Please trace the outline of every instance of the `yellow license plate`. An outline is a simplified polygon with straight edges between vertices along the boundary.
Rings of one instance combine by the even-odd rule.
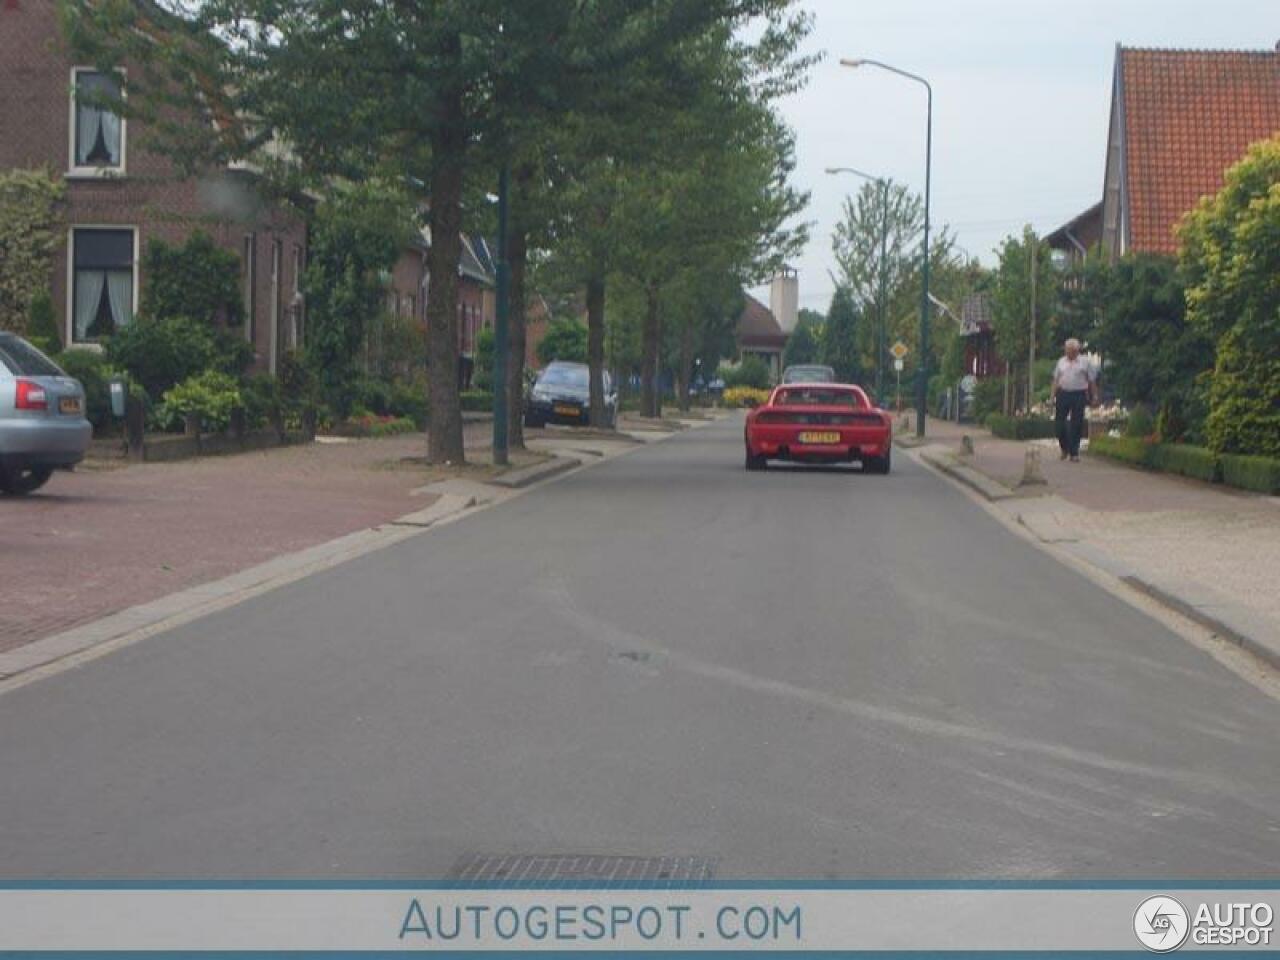
[[[804,444],[835,444],[840,442],[840,434],[835,431],[807,431],[799,433],[799,441]]]
[[[555,414],[563,416],[568,416],[575,417],[579,416],[579,411],[576,407],[565,405],[555,405],[553,408]]]
[[[81,413],[81,402],[79,397],[65,397],[60,399],[59,404],[60,413],[67,414]]]

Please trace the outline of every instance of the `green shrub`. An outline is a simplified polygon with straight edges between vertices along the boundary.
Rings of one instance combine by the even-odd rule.
[[[1222,479],[1226,484],[1238,488],[1271,495],[1280,495],[1280,459],[1268,457],[1231,454],[1221,455]]]
[[[461,392],[460,397],[462,411],[477,412],[493,412],[494,397],[492,392],[480,390],[470,390]]]
[[[718,374],[724,382],[726,388],[747,387],[758,389],[768,389],[771,382],[770,370],[764,361],[756,357],[747,356],[738,365],[724,365],[719,368]]]
[[[1156,430],[1156,422],[1150,411],[1145,405],[1139,404],[1132,409],[1127,420],[1124,433],[1126,437],[1144,439],[1153,435]]]
[[[156,319],[140,317],[118,331],[107,340],[106,353],[112,364],[126,371],[139,382],[151,397],[160,397],[171,388],[211,367],[218,358],[218,347],[211,329],[205,324],[183,317]]]
[[[51,294],[46,290],[41,290],[35,294],[28,309],[26,333],[26,337],[39,349],[51,356],[57,356],[63,348],[62,340],[57,324]]]
[[[570,319],[556,319],[551,321],[543,338],[538,344],[536,352],[539,362],[544,365],[556,361],[587,362],[587,326],[579,321]]]
[[[1057,435],[1054,420],[1040,417],[1012,417],[996,412],[988,414],[985,420],[987,426],[995,436],[1007,439],[1020,440],[1051,438]]]
[[[1107,434],[1089,439],[1088,453],[1103,456],[1135,466],[1148,467],[1152,465],[1152,450],[1154,445],[1135,437],[1112,437]]]
[[[245,411],[247,427],[256,428],[272,423],[274,415],[283,409],[282,396],[277,378],[267,373],[258,373],[246,379],[240,386],[241,401]]]
[[[199,417],[202,428],[211,432],[223,430],[229,425],[232,409],[243,405],[239,386],[233,378],[218,370],[207,370],[185,380],[163,394],[163,406],[167,417],[174,420],[194,414]]]
[[[110,422],[111,412],[109,381],[120,374],[101,352],[73,348],[58,356],[58,363],[65,372],[79,381],[84,388],[86,399],[86,417],[93,425],[96,433]]]
[[[419,378],[412,380],[396,380],[391,385],[389,412],[396,416],[410,418],[420,430],[426,426],[428,411],[425,379]]]
[[[279,359],[277,366],[277,376],[283,408],[288,415],[295,416],[305,409],[314,407],[318,404],[319,388],[315,375],[299,353],[294,351],[286,351]]]
[[[974,416],[980,421],[985,422],[985,418],[988,414],[1001,411],[1003,403],[1003,378],[988,377],[978,381],[975,387],[974,396]]]
[[[1219,340],[1215,369],[1209,379],[1208,391],[1210,410],[1205,426],[1207,445],[1220,452],[1280,458],[1280,350],[1250,348],[1236,331],[1230,331]]]
[[[392,387],[387,381],[373,377],[363,377],[352,383],[351,396],[352,409],[385,417],[392,412]]]
[[[1167,443],[1152,445],[1150,449],[1150,465],[1156,469],[1208,482],[1213,482],[1219,479],[1220,473],[1219,457],[1208,449],[1192,445]]]
[[[474,389],[492,391],[493,385],[493,369],[495,349],[495,334],[492,328],[487,327],[479,331],[476,339],[472,378]]]

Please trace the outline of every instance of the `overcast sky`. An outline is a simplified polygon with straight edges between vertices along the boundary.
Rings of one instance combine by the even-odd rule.
[[[839,66],[839,58],[872,57],[925,76],[934,88],[933,224],[951,224],[963,248],[989,265],[999,239],[1028,222],[1045,233],[1100,200],[1115,46],[1273,49],[1280,38],[1280,0],[803,0],[816,19],[807,49],[825,54],[802,91],[781,105],[797,137],[796,184],[813,195],[805,218],[813,223],[811,243],[795,264],[799,272],[800,306],[825,311],[833,290],[831,238],[843,197],[861,184],[855,177],[825,175],[824,167],[844,165],[892,178],[924,191],[925,90],[917,84],[869,67],[855,70]],[[755,292],[767,303],[767,288]]]

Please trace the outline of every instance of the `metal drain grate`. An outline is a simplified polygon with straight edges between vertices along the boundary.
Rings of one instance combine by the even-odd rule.
[[[453,883],[492,886],[568,886],[576,884],[597,888],[605,887],[622,888],[635,885],[681,887],[695,886],[709,881],[714,874],[715,862],[706,858],[690,856],[645,857],[601,855],[508,855],[472,854],[459,859],[445,879]]]

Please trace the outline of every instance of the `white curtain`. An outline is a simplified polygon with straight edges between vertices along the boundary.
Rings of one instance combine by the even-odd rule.
[[[98,111],[100,117],[104,142],[107,148],[110,166],[119,166],[121,158],[121,121],[119,116],[109,111]]]
[[[88,164],[88,157],[94,146],[100,125],[102,111],[95,107],[83,104],[77,104],[77,165],[84,166]]]
[[[81,270],[76,272],[74,302],[74,339],[79,342],[87,339],[89,329],[97,312],[106,276],[102,271]]]
[[[106,275],[110,307],[115,330],[119,330],[130,322],[133,314],[132,295],[133,280],[131,271],[112,271]]]

